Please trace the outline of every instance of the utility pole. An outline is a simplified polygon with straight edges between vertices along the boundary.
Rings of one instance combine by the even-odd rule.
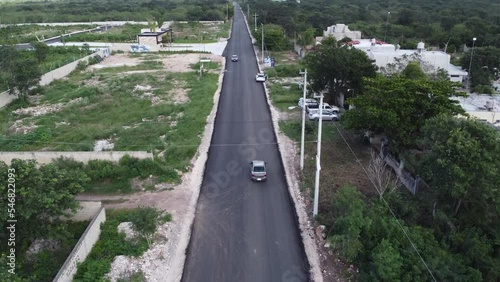
[[[307,69],[303,72],[299,72],[299,74],[304,74],[303,93],[302,114],[302,124],[301,141],[300,162],[300,168],[302,172],[304,165],[304,152],[305,132],[305,123],[306,103],[307,82]]]
[[[262,63],[264,63],[264,30],[263,23],[261,23],[262,35],[262,52],[261,50],[262,54]]]
[[[256,13],[254,13],[254,30],[257,31],[257,23],[256,19],[257,17]]]
[[[390,14],[390,12],[388,12],[387,16],[386,25],[385,29],[384,42],[386,42],[387,31],[389,18]]]
[[[319,121],[318,130],[317,150],[316,161],[316,169],[315,184],[314,199],[313,216],[316,216],[318,213],[319,191],[319,182],[321,166],[320,159],[321,161],[321,152],[322,120],[322,116],[323,110],[322,112],[323,102],[323,94],[321,93],[320,99],[319,112],[319,116],[318,123]]]
[[[449,43],[451,39],[451,36],[445,45],[444,53],[448,52],[447,51],[447,48]]]
[[[247,20],[248,22],[249,14],[249,4],[247,4]]]
[[[226,11],[227,9],[226,13],[226,17],[227,21],[229,21],[228,10],[228,4],[226,4],[226,9],[227,7]]]
[[[476,37],[473,38],[473,42],[472,46],[470,59],[468,73],[468,77],[467,79],[469,91],[470,91],[471,75],[471,70],[473,55],[474,47],[476,39]]]

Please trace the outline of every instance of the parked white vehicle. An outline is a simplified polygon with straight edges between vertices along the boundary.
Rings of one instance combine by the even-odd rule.
[[[308,107],[310,105],[318,105],[318,108],[319,106],[318,102],[314,99],[310,98],[306,98],[305,101],[306,107]],[[303,107],[304,101],[303,103],[303,98],[299,98],[298,103],[298,107],[301,108]]]
[[[337,114],[341,111],[340,110],[339,108],[335,106],[331,106],[327,103],[323,103],[323,112],[330,112],[336,114]],[[307,104],[306,109],[308,113],[311,111],[319,111],[319,104],[315,104],[317,105],[308,105]]]
[[[258,73],[256,76],[256,81],[259,82],[265,82],[267,77],[264,73]]]
[[[331,121],[338,121],[339,119],[339,115],[338,113],[328,112],[322,112],[322,120]],[[319,110],[315,111],[310,111],[308,114],[308,119],[318,121],[320,116]]]

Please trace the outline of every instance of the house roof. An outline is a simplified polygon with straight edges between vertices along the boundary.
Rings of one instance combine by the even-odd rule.
[[[138,35],[138,36],[145,37],[155,37],[160,36],[168,32],[170,30],[161,30],[163,31],[155,32],[143,32]]]

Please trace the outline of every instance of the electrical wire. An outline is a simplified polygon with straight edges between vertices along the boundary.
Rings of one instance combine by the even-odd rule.
[[[131,144],[115,145],[115,147],[145,147],[152,148],[150,147],[172,148],[195,147],[199,147],[201,144],[170,144],[167,143],[163,144]],[[207,147],[226,147],[249,146],[260,146],[279,145],[279,142],[267,142],[265,143],[231,143],[211,144]],[[27,143],[31,144],[35,144],[58,145],[80,145],[84,144],[87,140],[83,140],[80,142],[55,142],[47,141],[49,142],[41,141],[34,140]],[[20,138],[0,138],[0,140],[5,141],[20,141]],[[311,140],[309,141],[305,141],[305,143],[316,143],[316,140]],[[298,144],[301,142],[293,141],[294,144]]]
[[[412,247],[419,257],[426,269],[429,273],[433,280],[437,282],[437,281],[432,272],[423,258],[414,243],[411,239],[399,220],[383,196],[383,195],[380,194],[382,200],[386,206],[389,210],[391,214],[394,218],[406,237],[410,243]],[[377,191],[376,185],[373,180],[369,175],[367,171],[361,162],[361,161],[357,156],[341,132],[339,128],[335,123],[334,125],[335,127],[352,154],[356,160],[356,161],[361,167],[365,174]]]

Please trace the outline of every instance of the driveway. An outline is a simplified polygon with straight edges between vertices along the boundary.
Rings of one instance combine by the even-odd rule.
[[[255,82],[255,75],[258,71],[251,41],[240,9],[236,6],[231,39],[226,48],[225,55],[228,60],[215,126],[202,186],[182,280],[187,282],[210,281],[219,282],[250,281],[254,282],[277,281],[308,281],[308,266],[291,201],[286,184],[285,174],[276,142],[270,113],[262,84]],[[249,162],[254,159],[260,159],[268,162],[268,181],[260,183],[250,181]],[[239,56],[239,62],[231,62],[230,57],[233,53]]]

